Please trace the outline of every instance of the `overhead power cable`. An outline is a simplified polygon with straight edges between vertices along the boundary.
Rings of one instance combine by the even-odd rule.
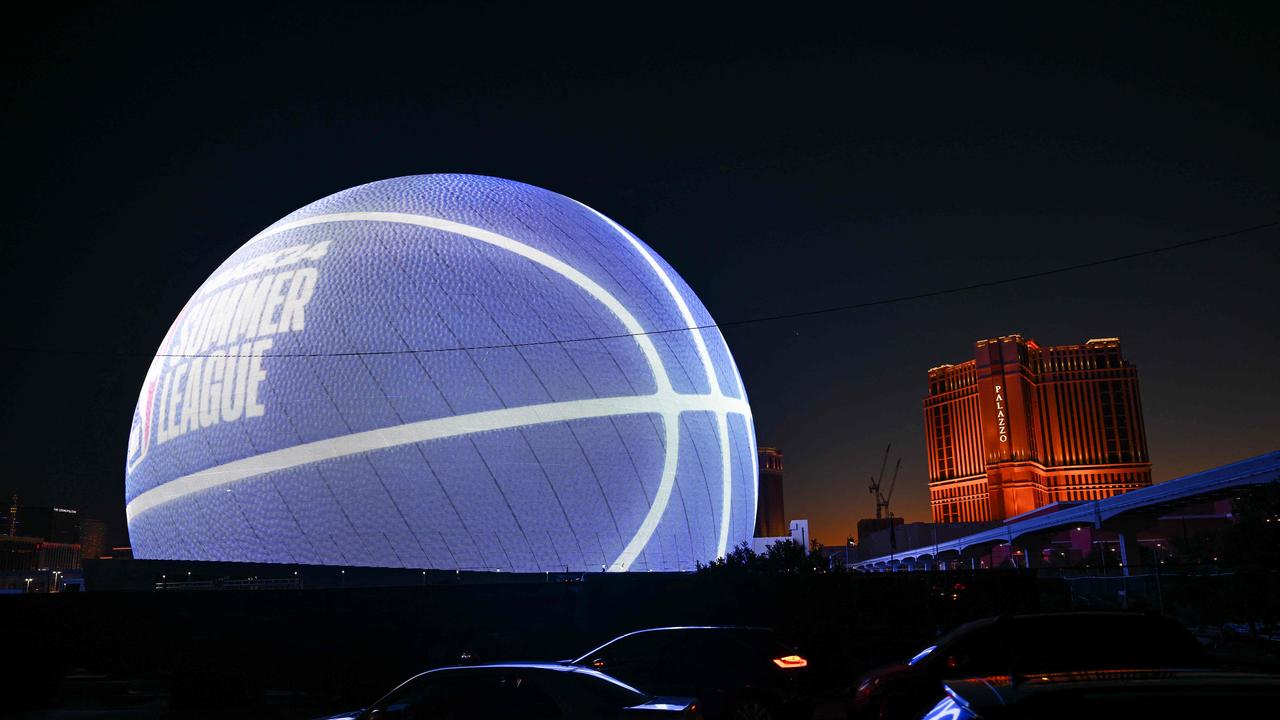
[[[342,357],[420,354],[444,352],[475,351],[590,342],[732,327],[825,315],[924,299],[1036,279],[1174,251],[1280,226],[1280,220],[1181,242],[1049,269],[964,285],[911,294],[779,314],[739,319],[701,325],[661,329],[641,332],[528,342],[436,348],[303,353],[271,353],[262,356],[273,358],[296,357]],[[18,352],[40,354],[150,356],[142,353],[122,353],[88,350],[0,346],[0,352]],[[161,353],[154,357],[209,357],[204,353],[181,354]],[[247,354],[227,354],[226,357],[251,357]]]
[[[1046,270],[933,291],[849,304],[743,320],[723,322],[708,327],[720,327],[799,318],[904,302],[969,291],[1055,275],[1168,252],[1214,241],[1233,237],[1264,229],[1280,226],[1280,221],[1276,221],[1183,242]]]

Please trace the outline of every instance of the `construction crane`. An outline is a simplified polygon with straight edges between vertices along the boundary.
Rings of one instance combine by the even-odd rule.
[[[896,483],[902,460],[900,456],[897,460],[887,495],[881,492],[882,482],[892,444],[890,443],[886,447],[879,476],[870,478],[869,491],[875,498],[875,519],[880,521],[885,514],[892,519],[892,513],[887,511]]]

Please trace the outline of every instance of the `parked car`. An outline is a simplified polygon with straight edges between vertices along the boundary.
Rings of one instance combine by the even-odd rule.
[[[1112,717],[1153,717],[1202,718],[1245,714],[1266,716],[1280,704],[1280,676],[1197,670],[1105,670],[1002,678],[981,678],[947,681],[944,687],[947,696],[925,715],[925,720],[999,720],[1031,718],[1042,720]]]
[[[704,715],[710,720],[729,718],[736,720],[784,720],[808,718],[813,713],[814,699],[808,685],[808,662],[797,649],[784,643],[772,629],[758,627],[719,626],[715,627],[670,627],[641,630],[620,636],[572,661],[574,665],[601,670],[645,691],[662,695],[693,696],[701,699]]]
[[[562,664],[504,663],[450,667],[424,672],[406,681],[369,707],[356,712],[333,716],[331,720],[556,720],[696,720],[702,717],[696,700],[688,697],[661,697],[645,693],[599,671]]]
[[[1175,621],[1155,614],[1115,612],[1063,612],[993,617],[964,624],[905,661],[880,668],[861,677],[846,705],[850,719],[920,718],[944,696],[943,679],[988,676],[1010,676],[1103,670],[1158,669],[1210,669],[1216,665],[1195,638]]]

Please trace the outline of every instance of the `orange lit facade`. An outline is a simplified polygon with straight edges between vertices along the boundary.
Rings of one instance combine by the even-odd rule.
[[[929,371],[929,394],[923,402],[932,514],[934,522],[968,522],[1006,519],[1055,502],[1077,502],[1104,498],[1150,485],[1151,472],[1140,399],[1136,367],[1124,360],[1118,338],[1095,339],[1079,345],[1044,347],[1017,334],[975,342],[975,359],[961,364],[936,367]]]

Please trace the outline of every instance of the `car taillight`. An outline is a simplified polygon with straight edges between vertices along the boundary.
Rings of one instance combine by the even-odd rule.
[[[775,658],[771,661],[780,668],[785,669],[793,669],[806,667],[808,663],[806,659],[798,655],[789,655],[781,657]]]

